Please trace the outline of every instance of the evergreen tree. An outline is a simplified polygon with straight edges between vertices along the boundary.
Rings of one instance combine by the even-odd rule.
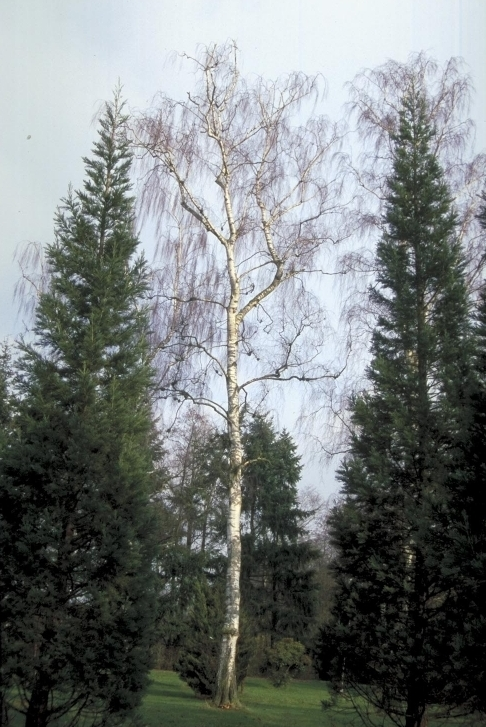
[[[450,551],[450,532],[461,517],[453,508],[454,474],[461,466],[461,439],[467,426],[466,390],[469,349],[468,302],[460,247],[455,236],[455,220],[448,191],[431,145],[434,133],[428,119],[425,100],[412,85],[404,99],[394,143],[394,170],[388,182],[386,230],[376,250],[377,282],[370,297],[379,314],[372,341],[372,358],[368,371],[369,389],[354,401],[352,450],[340,470],[344,499],[332,515],[333,540],[337,551],[336,567],[337,589],[333,638],[337,640],[341,654],[334,664],[334,677],[352,684],[401,725],[419,727],[428,704],[444,701],[453,676],[442,668],[451,647],[450,628],[457,574]]]
[[[309,630],[315,621],[317,590],[314,565],[320,555],[306,537],[304,521],[311,514],[299,508],[297,487],[302,468],[295,444],[287,432],[276,433],[272,424],[266,417],[256,416],[247,425],[243,439],[246,465],[243,478],[243,524],[242,547],[242,604],[251,621],[255,634],[265,634],[272,644],[277,638],[288,637],[306,641],[310,635]]]
[[[158,561],[158,571],[161,587],[159,602],[160,625],[157,653],[159,668],[172,668],[181,650],[188,648],[192,628],[188,620],[188,614],[192,606],[196,590],[209,588],[224,576],[226,561],[224,550],[225,499],[227,482],[225,460],[227,450],[224,437],[204,418],[193,413],[181,426],[167,456],[167,476],[164,486],[157,499],[157,506],[163,526],[163,543]],[[197,635],[203,631],[198,628]]]
[[[192,598],[184,619],[185,631],[184,643],[174,667],[184,681],[194,690],[197,695],[204,697],[212,697],[215,687],[218,662],[218,649],[223,619],[223,595],[221,585],[223,581],[221,580],[218,588],[211,588],[204,576],[194,582]]]
[[[215,692],[220,639],[224,618],[224,575],[221,574],[211,582],[204,573],[200,573],[198,579],[194,580],[190,601],[187,606],[182,621],[183,641],[177,659],[174,664],[174,669],[199,697],[212,697]],[[238,643],[236,665],[236,677],[238,688],[241,689],[247,674],[251,650],[251,638],[244,618]]]
[[[7,565],[8,556],[11,549],[7,532],[2,514],[3,506],[2,500],[2,510],[0,510],[0,725],[8,725],[8,693],[12,686],[13,674],[13,658],[15,647],[11,640],[8,627],[12,615],[10,599],[15,575]],[[15,403],[11,386],[12,372],[10,352],[9,348],[5,345],[0,355],[0,462],[3,460],[11,432],[12,419]],[[4,491],[3,482],[0,478],[0,497]]]
[[[62,716],[68,725],[87,717],[93,725],[121,721],[139,702],[147,677],[155,604],[153,508],[150,503],[153,480],[154,431],[150,404],[151,371],[148,358],[147,271],[143,257],[138,257],[129,176],[131,156],[125,131],[126,119],[118,92],[113,103],[106,105],[92,159],[85,159],[86,180],[82,191],[69,193],[56,217],[55,242],[45,251],[50,271],[49,289],[39,299],[32,345],[23,345],[17,385],[19,398],[11,436],[1,464],[2,495],[5,501],[3,554],[9,589],[6,599],[9,613],[6,629],[11,648],[10,673],[21,700],[26,727],[41,727]]]
[[[464,447],[464,462],[453,505],[462,513],[461,521],[451,534],[451,544],[455,557],[454,564],[458,575],[456,591],[456,619],[452,627],[455,635],[454,649],[449,667],[455,678],[450,690],[450,702],[464,709],[486,713],[486,669],[484,655],[486,647],[486,617],[484,606],[486,598],[486,449],[486,287],[483,283],[474,322],[474,339],[473,376],[471,398],[471,418]],[[486,231],[486,195],[482,194],[483,203],[479,217],[481,225]]]
[[[243,442],[246,465],[243,483],[242,623],[238,642],[237,683],[243,682],[253,650],[254,636],[263,636],[266,644],[288,636],[308,642],[312,635],[309,628],[314,624],[317,592],[313,565],[320,554],[307,542],[304,521],[310,515],[299,507],[297,489],[301,468],[295,445],[288,433],[277,434],[268,418],[255,416],[245,425]],[[191,433],[188,450],[184,451],[182,473],[162,499],[174,524],[174,532],[163,553],[160,570],[164,586],[162,598],[163,625],[160,640],[166,654],[177,654],[176,669],[197,693],[210,695],[217,662],[214,646],[219,643],[223,620],[221,587],[224,580],[225,509],[228,481],[228,444],[226,435],[210,430],[207,437],[203,430]],[[209,520],[207,511],[209,501],[212,509]]]

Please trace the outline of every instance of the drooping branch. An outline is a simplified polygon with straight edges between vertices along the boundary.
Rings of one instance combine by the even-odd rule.
[[[201,72],[202,84],[181,103],[161,97],[157,108],[140,119],[133,135],[145,176],[143,203],[146,213],[158,211],[158,229],[162,231],[164,216],[178,214],[179,237],[185,240],[185,254],[176,262],[171,236],[161,240],[161,253],[167,261],[166,274],[160,277],[161,290],[157,293],[163,305],[172,303],[171,315],[180,317],[184,308],[191,308],[191,323],[212,331],[211,345],[223,345],[225,317],[208,311],[219,309],[223,314],[235,286],[241,287],[237,316],[237,327],[250,317],[285,284],[293,278],[305,276],[308,270],[332,273],[316,264],[325,242],[338,239],[335,222],[343,212],[338,200],[342,178],[336,152],[339,145],[338,129],[322,118],[313,118],[301,127],[291,125],[292,116],[309,100],[316,101],[319,79],[293,74],[279,82],[266,82],[259,78],[252,87],[242,78],[230,59],[234,57],[234,47],[219,49],[211,46],[204,57],[192,59]],[[225,254],[221,256],[213,249],[211,275],[205,263],[210,237],[219,242]],[[198,251],[195,230],[199,224],[208,236]],[[167,274],[176,268],[181,271],[176,275],[178,290],[168,284]],[[282,375],[287,363],[284,343],[279,368]],[[183,335],[185,345],[200,338]],[[256,373],[253,378],[271,376],[270,372]],[[252,328],[254,339],[261,338],[261,332]],[[259,349],[255,339],[251,349]],[[189,257],[191,272],[186,269]],[[330,374],[324,366],[323,375]]]
[[[155,217],[159,236],[158,257],[160,267],[154,279],[154,335],[165,342],[157,348],[161,395],[205,406],[223,418],[228,428],[229,460],[226,608],[215,702],[220,706],[233,705],[237,699],[234,665],[239,616],[241,478],[244,466],[241,430],[241,408],[247,405],[250,385],[294,380],[309,383],[339,374],[343,367],[328,364],[324,345],[328,330],[316,290],[316,271],[330,273],[325,254],[347,229],[342,223],[341,193],[343,169],[338,153],[339,129],[320,116],[299,126],[293,120],[319,98],[319,78],[296,73],[272,83],[259,78],[250,83],[239,75],[234,43],[222,47],[212,46],[193,59],[200,82],[184,101],[174,101],[159,95],[156,108],[139,117],[132,134],[142,173],[141,218]]]

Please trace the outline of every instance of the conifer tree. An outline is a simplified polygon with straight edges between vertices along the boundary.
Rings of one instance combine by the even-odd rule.
[[[463,514],[459,525],[451,534],[451,547],[455,557],[454,563],[457,574],[456,599],[456,618],[451,627],[454,633],[454,649],[449,667],[455,678],[451,686],[449,698],[452,705],[461,705],[462,711],[479,712],[486,714],[486,674],[484,656],[486,645],[486,616],[484,606],[486,599],[486,363],[486,287],[483,283],[474,317],[473,337],[474,347],[471,393],[471,416],[464,445],[464,463],[458,474],[454,505]],[[482,194],[483,203],[478,217],[482,227],[486,232],[486,193]]]
[[[278,638],[289,637],[304,641],[309,637],[309,629],[313,626],[316,612],[317,586],[314,567],[319,554],[306,537],[304,521],[310,514],[299,507],[297,486],[299,482],[302,468],[296,446],[288,432],[277,433],[271,421],[265,416],[255,416],[247,424],[243,437],[246,465],[243,478],[242,591],[242,605],[247,614],[254,633],[268,636],[271,646]]]
[[[56,217],[55,242],[45,250],[51,279],[38,304],[32,345],[23,344],[17,383],[19,398],[10,439],[1,464],[2,495],[5,499],[6,571],[17,575],[10,579],[8,637],[15,646],[11,655],[11,672],[27,727],[43,727],[61,716],[68,725],[87,718],[94,725],[121,721],[138,703],[147,678],[152,626],[155,612],[154,531],[150,498],[153,482],[153,427],[150,398],[151,372],[148,355],[147,270],[143,257],[138,256],[129,176],[131,156],[125,130],[127,118],[118,92],[105,109],[91,159],[85,159],[86,179],[82,191],[69,193]]]
[[[8,695],[12,685],[12,657],[14,650],[8,631],[8,624],[12,616],[10,598],[14,574],[7,564],[11,544],[9,540],[2,515],[3,503],[0,512],[0,725],[8,725]],[[10,353],[9,348],[5,345],[0,355],[0,463],[3,459],[5,451],[8,445],[14,404],[11,387],[12,371]],[[0,478],[0,498],[3,493],[2,481]]]
[[[359,688],[373,704],[407,727],[420,727],[428,704],[444,701],[452,676],[441,668],[451,648],[449,628],[457,572],[452,565],[449,534],[459,518],[453,507],[454,472],[461,466],[461,442],[467,423],[466,389],[469,352],[468,303],[461,251],[455,236],[455,219],[448,190],[432,148],[434,131],[429,122],[424,97],[412,84],[403,100],[398,133],[394,138],[394,167],[387,186],[386,231],[376,249],[377,282],[369,295],[378,315],[371,348],[372,358],[368,370],[368,390],[354,400],[352,448],[340,471],[344,499],[332,515],[333,538],[337,553],[336,567],[337,589],[333,634],[341,652],[334,665],[335,678]]]
[[[283,637],[291,637],[308,642],[315,619],[317,592],[314,564],[319,553],[306,539],[304,521],[310,514],[299,507],[297,487],[300,478],[301,466],[295,443],[287,432],[277,433],[269,419],[263,416],[254,416],[245,423],[243,441],[245,463],[243,485],[242,577],[241,581],[243,614],[236,661],[237,683],[241,684],[246,674],[250,657],[254,656],[255,636],[264,636],[268,645]],[[218,651],[213,648],[218,644],[223,622],[221,589],[225,564],[225,541],[224,502],[228,485],[228,441],[226,435],[212,431],[209,437],[191,436],[191,451],[184,458],[184,474],[187,481],[183,486],[180,500],[171,494],[166,500],[176,523],[173,541],[167,547],[161,562],[161,573],[164,589],[161,604],[164,622],[160,640],[167,652],[178,651],[177,670],[196,692],[208,695],[213,693]],[[212,524],[202,530],[190,511],[198,512],[201,502],[205,511],[208,500],[212,508]],[[187,534],[190,517],[193,523],[190,549]],[[203,512],[202,522],[208,521]]]

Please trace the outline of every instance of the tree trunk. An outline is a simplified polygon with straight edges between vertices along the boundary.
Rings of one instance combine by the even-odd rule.
[[[425,585],[425,570],[423,556],[419,549],[415,549],[413,563],[414,570],[413,585],[410,596],[409,625],[408,632],[414,635],[414,640],[409,652],[413,660],[408,680],[408,684],[406,692],[407,708],[405,727],[422,727],[426,706],[426,696],[424,688],[426,673],[417,666],[420,658],[424,652],[426,625],[423,608]]]
[[[50,691],[51,689],[50,682],[46,675],[42,672],[38,672],[34,686],[30,698],[25,721],[25,727],[46,727],[49,719],[49,712],[48,708]]]
[[[239,616],[240,586],[239,582],[241,557],[238,551],[239,541],[239,536],[233,540],[228,560],[228,567],[226,581],[226,609],[219,660],[216,689],[214,701],[217,707],[229,707],[238,705],[236,674],[236,650],[239,631]]]
[[[425,713],[425,709],[419,702],[420,700],[416,694],[409,692],[409,696],[407,700],[407,712],[405,716],[405,727],[425,727],[427,721],[424,715]]]
[[[228,259],[228,269],[231,286],[231,296],[227,311],[227,370],[226,379],[228,403],[228,429],[230,445],[230,482],[227,531],[228,561],[226,580],[226,595],[225,613],[214,703],[219,707],[229,707],[238,705],[236,674],[236,651],[239,632],[241,549],[240,519],[242,498],[241,487],[243,453],[242,449],[238,378],[238,331],[237,316],[240,294],[239,283],[234,262],[234,249],[228,245],[227,251]]]
[[[239,426],[239,411],[238,422],[232,434],[236,440],[231,442],[231,476],[227,533],[228,551],[228,562],[226,578],[226,607],[214,702],[217,706],[222,707],[236,706],[238,704],[236,676],[236,650],[239,631],[241,553],[240,521],[241,505],[241,477],[242,455]]]

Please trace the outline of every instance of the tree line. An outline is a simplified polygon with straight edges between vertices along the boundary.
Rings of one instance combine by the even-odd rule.
[[[183,103],[160,96],[153,109],[132,119],[126,113],[118,92],[105,109],[82,191],[70,192],[57,212],[54,243],[45,249],[48,283],[39,297],[32,334],[2,359],[1,400],[2,720],[21,710],[28,727],[43,727],[55,719],[98,724],[123,721],[139,704],[156,642],[188,682],[220,706],[234,705],[256,643],[261,644],[270,671],[287,659],[297,671],[305,662],[297,643],[316,653],[322,674],[333,679],[337,689],[350,689],[406,727],[421,727],[430,704],[484,714],[484,524],[483,491],[485,294],[481,291],[486,211],[484,157],[465,158],[470,126],[464,114],[470,84],[454,60],[441,69],[424,55],[361,73],[352,84],[352,105],[364,152],[356,164],[343,151],[341,126],[312,114],[296,125],[319,94],[318,79],[295,73],[277,82],[241,78],[233,45],[207,48],[194,60],[199,84]],[[344,423],[346,454],[339,472],[343,494],[326,523],[334,584],[333,606],[317,639],[319,557],[306,523],[313,512],[299,504],[300,459],[289,433],[278,432],[263,407],[270,385],[300,381]],[[344,317],[349,335],[341,357],[329,354],[330,331],[318,292],[321,279],[330,274],[355,276]],[[150,267],[139,252],[130,176],[134,157],[142,176],[140,214],[156,217],[160,263]],[[160,431],[158,416],[190,406],[176,447]],[[369,341],[370,361],[363,380],[349,384],[353,351]],[[378,241],[375,251],[355,244],[361,231]],[[333,249],[343,250],[334,269],[328,259]],[[196,413],[203,407],[223,425]]]

